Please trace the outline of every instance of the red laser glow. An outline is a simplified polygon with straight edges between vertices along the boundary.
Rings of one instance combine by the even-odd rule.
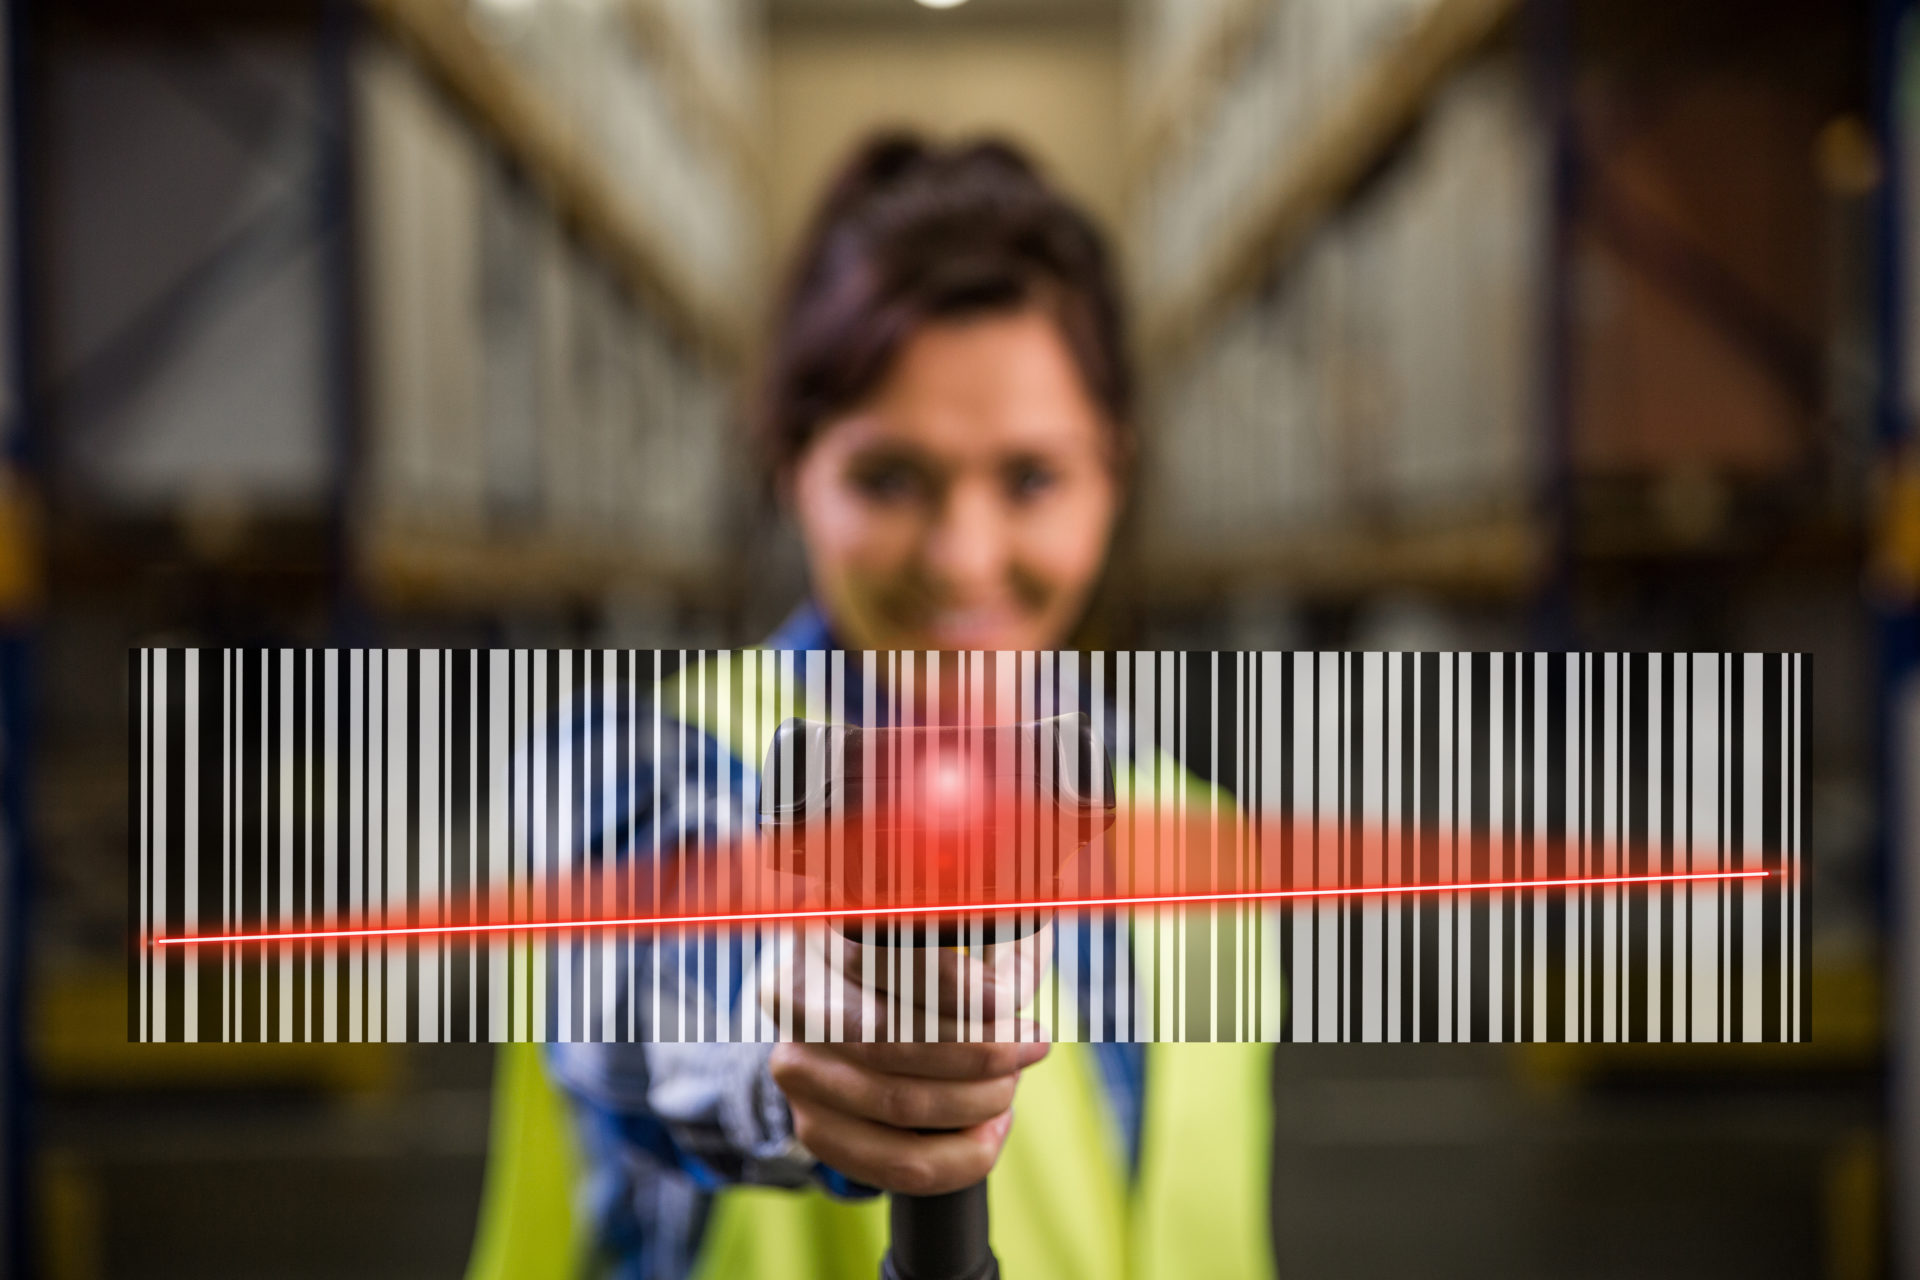
[[[1528,890],[1733,881],[1766,879],[1770,870],[1752,870],[1422,884],[1389,884],[1360,886],[975,903],[935,906],[846,907],[598,919],[494,922],[473,924],[321,929],[217,935],[178,935],[152,939],[154,947],[493,934],[569,930],[634,929],[812,920],[990,914],[1037,910],[1074,910],[1119,907],[1193,905],[1234,902]]]

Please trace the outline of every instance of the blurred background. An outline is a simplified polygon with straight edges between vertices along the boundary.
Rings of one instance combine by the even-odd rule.
[[[904,0],[13,0],[7,5],[0,367],[7,467],[0,475],[0,1148],[0,1267],[40,1277],[455,1277],[472,1241],[486,1151],[491,1052],[484,1046],[127,1046],[126,656],[129,645],[740,645],[758,640],[803,591],[797,550],[750,466],[738,425],[770,291],[825,172],[873,124],[1012,134],[1104,219],[1125,251],[1148,390],[1145,479],[1089,636],[1101,647],[1804,650],[1813,653],[1814,1044],[1800,1047],[1345,1047],[1279,1054],[1274,1237],[1285,1276],[1919,1276],[1920,1179],[1900,1176],[1919,1132],[1920,954],[1902,947],[1903,850],[1920,793],[1920,457],[1912,447],[1920,385],[1920,214],[1906,150],[1920,134],[1920,61],[1905,0],[973,0],[939,11]]]

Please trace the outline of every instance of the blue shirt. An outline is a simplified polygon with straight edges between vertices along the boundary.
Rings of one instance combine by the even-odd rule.
[[[791,1111],[767,1070],[772,1046],[762,1043],[668,1043],[679,1029],[636,1026],[630,1044],[555,1043],[546,1049],[549,1071],[571,1099],[587,1170],[578,1205],[591,1224],[599,1273],[631,1280],[678,1280],[693,1271],[716,1192],[734,1183],[797,1187],[814,1184],[841,1198],[869,1197],[878,1193],[814,1159],[794,1140]],[[641,761],[631,793],[616,793],[610,806],[589,788],[578,828],[584,849],[600,850],[609,811],[620,828],[611,846],[647,850],[663,860],[699,840],[717,841],[726,813],[736,813],[751,771],[709,735],[678,725],[662,736],[659,756]],[[728,931],[637,937],[633,973],[637,983],[661,983],[661,1009],[706,1006],[708,1028],[758,1016],[739,978],[753,960],[751,939]],[[1131,1043],[1092,1044],[1108,1104],[1132,1166],[1137,1168],[1145,1081],[1145,1046]],[[1127,933],[1116,915],[1105,913],[1060,919],[1053,945],[1081,949],[1079,1007],[1083,1014],[1102,1006],[1111,1027],[1114,989],[1091,990],[1092,954],[1097,940],[1110,955],[1124,955]],[[774,649],[817,650],[840,648],[819,612],[809,604],[796,611],[768,642]],[[625,699],[594,700],[570,733],[625,736]],[[675,778],[655,806],[655,777]],[[713,976],[723,971],[731,977],[723,987]]]

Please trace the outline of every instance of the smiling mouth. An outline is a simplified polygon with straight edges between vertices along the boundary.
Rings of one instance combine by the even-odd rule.
[[[1004,639],[1021,628],[1023,616],[1019,611],[1009,608],[970,608],[931,611],[917,620],[916,629],[936,642],[940,647],[959,649],[980,649],[1004,647]]]

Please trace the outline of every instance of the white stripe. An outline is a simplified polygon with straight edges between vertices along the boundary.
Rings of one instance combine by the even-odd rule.
[[[1487,827],[1482,837],[1487,841],[1489,878],[1497,882],[1507,878],[1505,849],[1504,806],[1506,799],[1505,778],[1512,748],[1507,740],[1505,718],[1507,701],[1505,655],[1496,653],[1489,660],[1488,718],[1489,732],[1487,769],[1489,780]],[[1510,895],[1506,893],[1488,894],[1488,972],[1486,976],[1488,1004],[1488,1039],[1496,1044],[1507,1039],[1504,1015],[1509,996],[1505,964],[1505,925]]]
[[[1549,864],[1546,851],[1550,834],[1547,799],[1549,783],[1549,700],[1550,658],[1544,653],[1533,657],[1532,708],[1534,723],[1532,737],[1532,846],[1530,874],[1537,879],[1545,876]],[[1541,1043],[1548,1040],[1548,988],[1549,984],[1548,949],[1549,901],[1544,890],[1530,892],[1533,918],[1532,980],[1533,984],[1532,1039]]]
[[[1718,655],[1702,654],[1693,657],[1692,706],[1694,741],[1692,756],[1691,856],[1688,870],[1703,871],[1715,869],[1722,834],[1720,826],[1720,661]],[[1718,1015],[1720,940],[1717,887],[1695,885],[1687,889],[1691,900],[1694,946],[1691,963],[1693,1035],[1695,1041],[1717,1040],[1723,1035]]]
[[[510,656],[506,650],[492,649],[487,654],[488,697],[487,714],[487,810],[488,872],[481,891],[485,919],[514,919],[511,885],[508,813],[514,769],[510,756]],[[508,934],[495,935],[488,948],[488,1020],[486,1038],[494,1043],[509,1041],[513,1035],[509,1019],[510,974],[509,959],[513,942]],[[474,732],[477,739],[481,731],[476,720]]]
[[[1292,658],[1294,684],[1292,809],[1294,828],[1290,873],[1294,883],[1317,887],[1316,820],[1318,810],[1313,763],[1317,737],[1313,697],[1316,684],[1317,658],[1309,653],[1293,653]],[[1292,916],[1293,1042],[1310,1043],[1315,1039],[1317,1027],[1313,937],[1316,906],[1306,901],[1288,908]]]
[[[316,723],[315,706],[315,665],[313,649],[302,651],[302,664],[305,670],[305,709],[302,746],[304,795],[301,816],[300,844],[302,855],[300,878],[303,926],[310,928],[315,924],[317,904],[314,899],[312,873],[321,863],[321,856],[314,846],[315,793],[314,788]],[[309,943],[301,948],[304,980],[302,1038],[310,1042],[315,1039],[313,1016],[316,986],[314,970],[314,944]]]
[[[735,709],[733,666],[733,651],[721,651],[718,658],[718,739],[722,744],[734,741],[733,728]],[[735,841],[749,823],[757,823],[757,815],[752,809],[753,787],[742,787],[737,810],[731,805],[724,805],[720,830],[723,848],[736,851],[741,846]],[[724,992],[731,989],[732,942],[730,937],[723,937],[717,947],[718,966],[716,989]],[[733,1017],[725,1017],[716,1029],[716,1038],[722,1042],[734,1039],[735,1025]],[[731,893],[731,876],[725,876],[721,902],[723,909],[732,910],[738,905]],[[743,761],[749,776],[757,769],[759,761]],[[756,998],[752,992],[743,992],[743,1000],[751,1007]],[[751,742],[751,735],[743,733],[742,738]]]
[[[595,882],[601,891],[601,903],[595,910],[606,911],[615,907],[613,870],[619,866],[613,840],[617,822],[619,727],[621,723],[616,654],[602,649],[600,678],[593,696],[599,707],[595,748],[601,756],[601,780],[600,847]],[[619,1024],[616,997],[618,989],[617,951],[625,949],[620,935],[604,933],[598,938],[601,974],[600,987],[601,1006],[598,1039],[603,1042],[617,1040]],[[709,910],[714,904],[702,904]]]
[[[339,650],[327,649],[321,661],[322,686],[321,691],[322,716],[321,751],[324,784],[319,801],[322,829],[322,918],[331,926],[340,920],[339,883],[339,841],[340,751],[338,707],[339,673]],[[330,941],[323,945],[321,1040],[332,1043],[339,1039],[338,1012],[339,943]]]
[[[1649,872],[1660,873],[1669,870],[1665,860],[1670,856],[1671,842],[1662,836],[1663,807],[1670,805],[1670,797],[1661,780],[1666,745],[1661,729],[1664,693],[1665,655],[1653,654],[1648,659],[1649,676],[1646,701],[1648,715],[1647,796],[1647,844]],[[1666,911],[1662,908],[1666,890],[1648,890],[1647,1013],[1646,1040],[1658,1041],[1664,1038],[1661,1033],[1662,999],[1665,988],[1663,950]]]
[[[1755,653],[1744,656],[1743,717],[1743,817],[1739,867],[1756,870],[1764,866],[1763,819],[1764,755],[1763,747],[1765,658]],[[1754,881],[1739,889],[1743,900],[1742,944],[1744,970],[1742,996],[1743,1039],[1756,1042],[1761,1039],[1764,996],[1762,980],[1762,887]]]
[[[1232,826],[1234,840],[1232,885],[1237,891],[1252,888],[1250,824],[1255,807],[1251,790],[1257,762],[1250,718],[1254,695],[1251,686],[1256,660],[1252,654],[1233,653],[1234,665],[1235,775],[1233,783],[1234,819]],[[1253,916],[1245,902],[1233,905],[1234,995],[1232,1041],[1244,1042],[1253,1038],[1251,999],[1255,984],[1251,961],[1254,947]]]
[[[367,652],[368,704],[366,723],[367,751],[367,846],[366,909],[368,918],[384,926],[390,922],[385,904],[387,877],[386,854],[386,829],[382,818],[386,814],[387,664],[384,651],[374,650]],[[367,1040],[380,1043],[386,1039],[385,998],[385,949],[379,941],[367,945]]]
[[[385,899],[388,924],[399,925],[407,918],[407,787],[408,677],[405,650],[397,649],[387,651],[385,814],[386,818]],[[408,956],[406,942],[391,939],[387,945],[385,1006],[386,1038],[394,1043],[406,1040]]]
[[[786,705],[776,704],[780,718],[784,719],[793,701],[791,693],[794,686],[794,655],[790,650],[768,655],[768,659],[774,662],[777,682],[776,699],[784,699]],[[780,774],[778,795],[792,795],[796,792],[793,776],[794,762],[790,752],[784,752],[777,764]],[[777,1035],[782,1042],[795,1039],[791,1003],[784,1000],[781,1004]],[[792,930],[783,929],[778,932],[783,945],[788,945]],[[684,682],[682,682],[682,709],[684,713]],[[890,1016],[889,1025],[894,1024]]]
[[[420,652],[419,741],[417,769],[419,824],[416,863],[418,882],[417,906],[423,914],[442,910],[440,867],[441,853],[440,807],[438,801],[442,779],[440,732],[442,721],[440,650],[428,650]],[[416,995],[418,1002],[418,1039],[425,1044],[441,1040],[439,1015],[439,941],[422,938],[419,950]]]
[[[1619,852],[1622,829],[1617,818],[1623,790],[1619,773],[1621,739],[1619,721],[1624,704],[1620,684],[1625,668],[1616,653],[1607,653],[1602,660],[1605,679],[1603,732],[1601,846],[1605,875],[1620,874]],[[1602,1040],[1611,1043],[1622,1039],[1617,1017],[1620,912],[1620,893],[1602,890],[1604,966],[1602,988],[1603,1013]]]
[[[1566,656],[1565,776],[1564,825],[1562,833],[1566,876],[1580,875],[1581,833],[1581,752],[1582,664],[1578,654]],[[1578,891],[1564,893],[1559,908],[1564,920],[1564,1039],[1580,1039],[1579,928]]]
[[[1095,652],[1090,659],[1089,709],[1097,740],[1105,746],[1113,769],[1116,807],[1114,826],[1094,840],[1086,857],[1083,881],[1094,896],[1109,896],[1126,875],[1120,856],[1124,847],[1119,791],[1123,758],[1119,735],[1127,710],[1119,703],[1114,681],[1119,656]],[[1090,978],[1093,999],[1087,1011],[1090,1039],[1113,1042],[1122,1038],[1118,1028],[1121,1016],[1119,1001],[1124,976],[1117,944],[1110,946],[1101,914],[1092,912],[1082,919],[1089,932]],[[976,691],[973,713],[975,723],[984,723],[984,697]],[[984,664],[975,670],[984,673]]]
[[[141,955],[136,967],[138,972],[137,1034],[140,1042],[156,1039],[152,1032],[151,970],[158,950],[150,944],[155,932],[150,894],[154,867],[155,835],[152,820],[153,793],[152,778],[159,752],[153,749],[153,673],[155,650],[143,649],[138,654],[135,698],[139,719],[138,749],[140,761],[138,827],[141,848],[138,863]]]
[[[1261,808],[1258,813],[1264,832],[1269,822],[1277,819],[1286,810],[1288,780],[1283,772],[1282,736],[1289,730],[1282,717],[1283,678],[1287,654],[1271,651],[1261,654],[1261,711],[1263,748],[1259,759]],[[1285,1038],[1284,1024],[1285,995],[1279,943],[1283,910],[1265,910],[1259,916],[1264,955],[1259,955],[1261,979],[1259,1019],[1255,1037],[1262,1041],[1279,1041]],[[1280,877],[1266,868],[1280,864],[1282,851],[1277,841],[1262,846],[1263,876],[1260,889],[1283,887]]]
[[[1788,956],[1788,985],[1793,991],[1791,1033],[1796,1040],[1812,1040],[1811,1021],[1803,1004],[1805,993],[1801,988],[1801,966],[1805,961],[1802,956],[1801,913],[1807,911],[1807,867],[1801,839],[1808,818],[1800,810],[1807,799],[1807,761],[1801,746],[1807,732],[1807,654],[1793,654],[1793,734],[1789,740],[1788,756],[1793,760],[1793,824],[1788,832],[1788,846],[1793,852],[1793,875],[1788,879],[1794,891],[1787,895],[1792,904]]]
[[[530,789],[530,806],[522,809],[524,823],[532,828],[529,877],[529,918],[537,920],[549,916],[555,883],[551,878],[547,822],[554,809],[549,790],[547,674],[549,653],[541,649],[529,653],[527,719],[521,723],[521,733],[531,737],[534,745]],[[528,970],[529,1038],[538,1042],[558,1038],[549,1007],[549,967],[555,947],[550,937],[542,936],[533,940]]]
[[[1597,787],[1594,741],[1597,714],[1595,661],[1592,654],[1579,655],[1580,674],[1579,764],[1579,875],[1595,875],[1598,868],[1597,830],[1595,813]],[[1578,988],[1580,1015],[1577,1024],[1579,1037],[1584,1041],[1598,1040],[1599,1032],[1591,1017],[1595,959],[1597,952],[1593,890],[1584,887],[1577,892],[1577,910],[1579,923]]]
[[[272,848],[270,790],[274,765],[273,741],[270,735],[270,652],[261,650],[259,669],[260,725],[260,835],[257,857],[259,896],[258,919],[264,922],[272,919],[268,894],[268,871]],[[269,1007],[270,948],[262,947],[258,949],[259,975],[259,1036],[263,1042],[274,1038],[268,1022]]]
[[[1140,744],[1135,762],[1146,782],[1145,797],[1136,797],[1136,807],[1143,801],[1146,815],[1144,831],[1136,827],[1136,852],[1152,883],[1164,883],[1161,864],[1162,826],[1159,815],[1162,774],[1159,757],[1162,727],[1157,714],[1158,656],[1149,650],[1134,654],[1135,733]],[[1158,908],[1146,910],[1145,942],[1135,960],[1135,1002],[1133,1013],[1137,1041],[1159,1041],[1167,1038],[1154,1013],[1160,982],[1159,968],[1165,913]]]
[[[1438,765],[1438,822],[1442,846],[1441,877],[1450,882],[1460,879],[1457,803],[1459,781],[1455,756],[1458,737],[1458,698],[1456,688],[1456,655],[1444,654],[1439,661],[1440,674],[1438,739],[1440,750]],[[1438,1025],[1432,1032],[1440,1042],[1454,1042],[1459,1038],[1455,1025],[1456,999],[1454,927],[1457,909],[1456,895],[1443,895],[1438,904]]]
[[[231,933],[235,928],[233,908],[235,786],[234,781],[234,742],[236,677],[233,652],[223,649],[221,653],[223,696],[221,733],[222,745],[222,814],[221,919],[224,932]],[[221,966],[222,987],[221,1038],[224,1043],[236,1040],[233,1022],[233,947],[222,947]]]
[[[357,924],[371,923],[371,914],[366,910],[367,888],[364,872],[363,826],[365,817],[366,735],[364,704],[366,689],[364,650],[352,650],[349,655],[349,761],[347,775],[349,794],[348,817],[348,908]],[[360,1042],[364,1037],[364,984],[363,945],[348,943],[348,1042]]]
[[[792,707],[793,714],[804,717],[825,704],[826,656],[823,650],[809,650],[799,657],[798,670],[802,683],[800,695]],[[805,967],[803,982],[811,998],[828,989],[828,974],[825,951],[827,930],[823,922],[811,921],[801,926]],[[807,1002],[804,1035],[809,1042],[817,1042],[826,1039],[829,1023],[820,999],[810,998]],[[928,999],[926,1039],[938,1040],[937,1011],[933,999]],[[812,752],[813,742],[809,739],[810,754],[806,762],[809,777],[819,776],[816,771],[825,767],[826,761]],[[936,966],[927,965],[929,998],[937,981]],[[808,814],[809,823],[818,822],[822,815]]]
[[[1361,727],[1367,739],[1363,744],[1360,811],[1361,821],[1360,875],[1362,883],[1383,883],[1388,877],[1379,838],[1388,806],[1384,795],[1388,733],[1384,657],[1378,653],[1362,654],[1359,665],[1362,678]],[[1359,1039],[1377,1043],[1385,1038],[1383,1026],[1385,986],[1385,916],[1391,909],[1382,899],[1363,900],[1360,911],[1362,935],[1362,1022]]]
[[[201,683],[200,678],[200,651],[190,649],[184,653],[185,673],[182,815],[183,820],[182,879],[184,931],[190,935],[198,931],[199,870],[201,845],[199,829]],[[199,949],[189,947],[183,961],[183,1037],[186,1042],[199,1041]]]
[[[1316,816],[1316,884],[1331,885],[1339,884],[1338,838],[1328,838],[1330,821],[1339,814],[1341,777],[1339,753],[1343,713],[1339,653],[1320,654],[1317,668],[1318,695],[1316,700],[1318,734],[1315,751],[1319,771]],[[1328,1044],[1339,1040],[1340,1007],[1338,988],[1340,974],[1339,925],[1341,903],[1327,899],[1316,906],[1317,1025],[1314,1038]]]
[[[168,830],[170,761],[167,736],[170,717],[168,650],[157,650],[154,655],[152,687],[154,708],[153,720],[154,742],[153,751],[152,810],[154,827],[152,897],[149,915],[155,926],[154,932],[168,931],[166,910],[169,882],[169,850]],[[153,956],[151,1040],[167,1041],[167,959],[156,952]]]
[[[550,798],[555,825],[555,837],[551,855],[558,893],[558,910],[564,919],[578,919],[579,913],[576,900],[577,880],[575,873],[573,731],[577,708],[573,684],[573,652],[561,649],[554,654],[556,674],[553,717],[557,730],[556,782]],[[578,934],[569,930],[559,934],[556,961],[558,969],[555,991],[556,1038],[563,1043],[584,1039],[577,1015],[582,1011],[574,983],[580,960]],[[545,720],[535,726],[544,735]]]
[[[1672,680],[1675,730],[1668,742],[1675,784],[1670,794],[1673,865],[1677,871],[1693,870],[1695,837],[1693,823],[1695,718],[1693,704],[1694,661],[1692,653],[1676,655]],[[1672,893],[1670,924],[1673,939],[1669,964],[1671,1016],[1675,1041],[1693,1040],[1692,989],[1693,914],[1691,894],[1677,890]]]
[[[1209,904],[1207,915],[1208,941],[1208,983],[1207,1038],[1210,1043],[1220,1040],[1219,1012],[1220,995],[1219,984],[1220,957],[1219,952],[1220,914],[1218,903]],[[1209,767],[1217,783],[1219,776],[1220,729],[1219,722],[1219,681],[1218,652],[1209,653],[1210,689],[1214,696],[1209,698]],[[1219,846],[1219,787],[1209,787],[1208,847],[1197,854],[1207,859],[1209,892],[1218,892]],[[1188,657],[1182,654],[1182,690],[1192,688],[1185,677]],[[1183,821],[1183,839],[1190,833]],[[1191,912],[1183,914],[1183,919],[1191,921]],[[1189,856],[1195,856],[1195,851],[1189,850]]]
[[[1795,909],[1802,895],[1794,870],[1794,842],[1798,804],[1795,773],[1795,725],[1799,692],[1796,681],[1798,654],[1782,656],[1780,724],[1781,744],[1778,784],[1781,789],[1781,822],[1779,862],[1784,879],[1780,903],[1780,977],[1779,1006],[1782,1041],[1797,1041],[1799,1029],[1794,1019],[1794,979],[1796,968],[1793,959]]]
[[[1403,759],[1406,746],[1402,723],[1405,710],[1405,661],[1402,654],[1386,654],[1384,662],[1386,680],[1384,752],[1385,768],[1385,795],[1383,845],[1383,877],[1398,883],[1412,882],[1404,864],[1411,844],[1403,824],[1402,791],[1406,781]],[[1403,1039],[1405,993],[1401,981],[1404,909],[1397,903],[1386,907],[1385,974],[1385,1040],[1396,1043]]]
[[[1079,928],[1085,914],[1062,916],[1056,923],[1053,934],[1058,958],[1054,971],[1057,979],[1049,983],[1050,1021],[1057,1039],[1076,1041],[1083,1039],[1078,1026],[1079,1018],[1061,1017],[1063,1008],[1078,1009],[1078,1001],[1056,997],[1053,992],[1078,993],[1080,980]],[[1078,653],[1062,652],[1057,658],[1060,694],[1053,709],[1056,714],[1082,709]],[[1049,840],[1055,847],[1056,864],[1063,872],[1058,884],[1084,884],[1085,863],[1089,854],[1067,844],[1056,823],[1049,823]],[[1069,761],[1071,785],[1083,795],[1087,780],[1080,778],[1077,752]],[[1050,877],[1040,881],[1041,893],[1050,892],[1055,881]]]
[[[468,861],[466,918],[471,921],[490,919],[488,884],[480,854],[483,825],[480,803],[481,773],[481,745],[486,736],[479,698],[482,663],[486,656],[480,649],[467,652],[465,666],[468,684],[468,713],[466,719],[468,739],[468,770],[467,801]],[[470,941],[466,947],[468,966],[468,1005],[466,1031],[468,1039],[477,1042],[485,1040],[489,1034],[482,1029],[479,1009],[481,948]],[[490,967],[492,946],[488,947]]]
[[[294,653],[284,648],[279,651],[279,735],[273,770],[279,784],[279,896],[276,926],[282,929],[294,927],[294,764]],[[279,966],[277,1037],[280,1042],[293,1041],[293,950],[296,944],[283,942],[275,945]]]
[[[1412,658],[1413,681],[1411,697],[1412,721],[1412,810],[1409,816],[1417,834],[1411,860],[1415,876],[1424,875],[1423,844],[1429,839],[1437,839],[1437,833],[1429,833],[1419,824],[1425,801],[1423,786],[1424,755],[1422,733],[1424,725],[1423,702],[1424,674],[1419,656]],[[1425,978],[1422,949],[1423,913],[1416,909],[1410,912],[1413,928],[1410,943],[1412,962],[1411,983],[1407,995],[1411,1009],[1412,1040],[1419,1041],[1432,1034],[1432,1027],[1425,1026],[1421,995]]]
[[[1158,651],[1154,654],[1159,753],[1156,769],[1156,810],[1159,818],[1158,867],[1160,883],[1181,883],[1185,877],[1180,802],[1184,788],[1184,727],[1179,702],[1180,674],[1172,651]],[[1181,959],[1185,942],[1184,913],[1164,908],[1157,910],[1155,986],[1158,994],[1157,1036],[1164,1041],[1184,1040]]]
[[[1130,909],[1116,923],[1112,970],[1115,987],[1113,1036],[1117,1041],[1136,1042],[1140,1039],[1136,1005],[1136,967],[1133,947],[1128,946],[1138,913]],[[1138,720],[1132,700],[1133,654],[1123,651],[1115,654],[1114,680],[1116,720],[1113,742],[1127,750],[1134,765],[1133,780],[1139,780],[1139,764],[1145,760],[1137,738]],[[1115,868],[1117,885],[1131,886],[1136,882],[1138,809],[1143,797],[1134,792],[1115,826]]]
[[[1455,726],[1457,731],[1455,839],[1455,875],[1461,879],[1472,879],[1472,844],[1481,834],[1474,829],[1472,804],[1474,692],[1471,655],[1463,653],[1451,659],[1457,666]],[[1457,921],[1458,964],[1448,999],[1458,1001],[1454,1038],[1463,1042],[1472,1040],[1473,938],[1474,900],[1477,895],[1450,895],[1450,907]]]
[[[877,1041],[880,1037],[878,1001],[875,992],[878,948],[862,946],[861,951],[861,1037],[864,1042]],[[883,718],[878,715],[880,680],[877,654],[868,650],[862,654],[862,710],[868,727],[880,728]],[[864,777],[873,777],[878,766],[876,756],[876,739],[871,733],[862,736],[862,768]],[[862,817],[862,847],[870,850],[876,848],[875,810],[873,806],[864,806]],[[877,894],[877,866],[871,856],[864,860],[862,892],[865,900],[872,901]]]
[[[534,834],[530,809],[532,752],[539,750],[537,742],[529,745],[530,655],[526,650],[514,650],[511,655],[511,726],[507,742],[511,753],[512,803],[509,912],[514,920],[528,920],[532,913],[531,869]],[[528,1041],[537,1038],[532,1022],[532,1000],[529,992],[532,948],[525,933],[513,936],[508,956],[508,1002],[509,1040]]]
[[[651,814],[658,815],[662,812],[664,785],[660,763],[662,759],[664,710],[657,692],[651,700],[653,709],[652,772],[654,781]],[[657,949],[650,948],[651,989],[648,996],[646,1021],[651,1037],[660,1038],[661,998],[661,966]],[[659,854],[659,834],[656,830],[656,843],[648,859],[652,878],[650,902],[655,910],[660,909],[662,893],[662,869]],[[658,690],[662,680],[663,656],[657,649],[654,653],[654,690]],[[753,679],[748,686],[757,698],[758,682],[754,667],[750,663],[746,674]],[[762,860],[756,856],[750,859],[757,884]],[[756,855],[761,851],[754,845],[752,852]],[[755,932],[765,932],[757,926]],[[745,655],[749,660],[755,655]]]

